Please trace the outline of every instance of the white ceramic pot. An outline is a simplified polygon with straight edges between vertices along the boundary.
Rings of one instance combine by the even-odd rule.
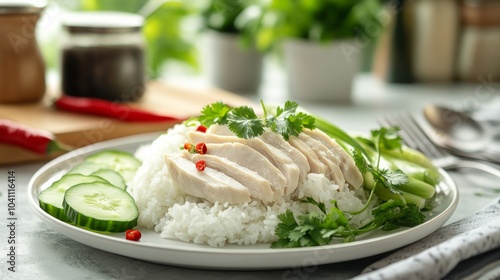
[[[206,69],[209,78],[212,85],[232,92],[241,93],[253,93],[257,91],[260,85],[262,73],[263,55],[253,49],[244,48],[239,41],[238,35],[211,31],[207,32]]]
[[[284,52],[287,77],[288,90],[291,98],[299,100],[332,102],[339,103],[346,103],[350,102],[351,98],[352,85],[356,74],[360,68],[362,49],[358,48],[354,40],[341,40],[330,43],[319,43],[302,40],[290,40],[284,43]]]

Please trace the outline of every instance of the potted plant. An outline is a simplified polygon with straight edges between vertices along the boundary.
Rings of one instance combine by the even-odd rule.
[[[234,92],[241,93],[253,92],[257,91],[260,84],[262,73],[263,55],[254,48],[252,44],[244,41],[241,34],[247,31],[245,24],[238,24],[238,19],[243,11],[248,5],[249,0],[210,0],[208,5],[202,14],[203,21],[206,32],[206,41],[207,45],[206,56],[207,73],[212,84],[223,89]]]
[[[378,17],[381,5],[377,0],[331,0],[315,1],[293,0],[270,0],[247,8],[255,16],[250,20],[256,23],[252,35],[259,50],[266,51],[279,48],[283,53],[290,97],[304,100],[346,102],[350,101],[351,91],[353,80],[360,67],[362,51],[369,44],[371,40],[375,40],[381,31],[381,25]]]

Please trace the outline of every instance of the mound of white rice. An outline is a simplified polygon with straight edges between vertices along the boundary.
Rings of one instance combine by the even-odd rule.
[[[366,200],[364,191],[360,189],[355,192],[346,187],[339,191],[339,187],[328,180],[324,175],[310,173],[296,192],[270,205],[263,205],[259,200],[239,205],[234,205],[208,202],[188,195],[173,185],[169,177],[169,173],[164,162],[164,154],[169,153],[177,153],[186,141],[186,132],[195,128],[180,124],[171,129],[166,133],[160,136],[150,145],[141,147],[135,154],[143,163],[139,169],[129,189],[130,193],[135,199],[140,212],[139,225],[159,232],[163,238],[170,238],[218,247],[223,246],[227,243],[244,244],[246,245],[271,242],[277,239],[274,233],[276,226],[279,222],[278,215],[290,208],[296,215],[309,211],[318,211],[317,207],[307,204],[298,202],[299,199],[309,196],[320,202],[330,205],[330,200],[336,200],[339,208],[343,211],[354,211],[362,208]],[[369,210],[353,217],[351,221],[354,226],[358,226],[372,218]]]

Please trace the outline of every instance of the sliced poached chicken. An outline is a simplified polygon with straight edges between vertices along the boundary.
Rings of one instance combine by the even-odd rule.
[[[281,135],[272,132],[268,130],[263,133],[260,137],[264,142],[280,150],[289,156],[299,168],[299,178],[298,183],[303,182],[309,172],[310,172],[311,168],[306,156],[288,142],[284,140],[284,139]],[[296,188],[289,188],[286,194],[292,193]]]
[[[273,202],[274,198],[274,192],[269,182],[257,173],[251,170],[225,158],[209,154],[200,155],[202,154],[191,154],[184,150],[181,155],[195,163],[201,160],[205,160],[206,167],[211,168],[225,174],[239,182],[249,190],[251,197],[258,199],[265,203]]]
[[[344,188],[345,181],[344,176],[339,166],[340,160],[324,145],[319,141],[308,135],[303,133],[302,133],[297,137],[300,139],[308,146],[312,149],[317,156],[319,160],[325,165],[326,169],[326,173],[323,174],[332,181],[336,183],[340,188]]]
[[[308,173],[316,173],[323,174],[342,189],[346,183],[355,188],[360,188],[363,182],[363,178],[350,155],[333,139],[318,129],[305,129],[297,136],[291,136],[287,142],[281,135],[267,130],[259,137],[248,139],[239,138],[225,126],[213,125],[207,129],[206,133],[195,131],[188,132],[187,137],[190,143],[195,144],[203,142],[207,147],[207,154],[191,154],[187,150],[175,155],[166,155],[165,160],[173,178],[174,183],[182,190],[191,195],[203,198],[213,202],[229,202],[233,204],[248,202],[251,198],[260,200],[264,203],[269,203],[281,197],[292,194],[305,179]],[[200,160],[204,160],[206,164],[205,170],[201,172],[196,170],[195,163]]]
[[[205,199],[213,203],[218,202],[222,203],[227,202],[234,204],[246,203],[251,201],[250,193],[248,189],[239,182],[225,174],[208,167],[203,171],[198,171],[194,163],[184,157],[180,154],[166,154],[165,161],[174,185],[186,193],[193,196]]]
[[[285,189],[283,194],[288,194],[292,192],[296,189],[299,183],[299,176],[300,172],[299,168],[290,157],[282,151],[266,143],[258,138],[244,139],[233,136],[219,135],[192,131],[188,133],[188,139],[193,143],[198,143],[202,142],[207,143],[240,143],[248,146],[254,149],[265,157],[276,167],[280,170],[281,174],[285,176],[286,182]]]
[[[322,131],[318,129],[310,130],[311,129],[306,129],[302,132],[316,139],[322,143],[335,154],[337,155],[340,161],[339,166],[344,176],[346,182],[356,189],[361,187],[363,183],[363,177],[361,173],[357,167],[353,159],[334,139],[330,138],[327,134]]]
[[[254,171],[259,175],[269,182],[274,194],[273,198],[276,199],[279,197],[283,196],[286,183],[286,179],[279,169],[278,169],[265,157],[254,149],[240,143],[206,143],[208,153],[207,154],[225,158],[234,163]]]

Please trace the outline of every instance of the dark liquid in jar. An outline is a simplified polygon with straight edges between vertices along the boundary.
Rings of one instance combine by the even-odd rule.
[[[136,101],[142,97],[145,91],[144,62],[144,53],[141,47],[137,46],[96,46],[94,47],[73,47],[64,49],[62,55],[62,85],[63,93],[70,96],[99,98],[119,102],[131,102]]]

